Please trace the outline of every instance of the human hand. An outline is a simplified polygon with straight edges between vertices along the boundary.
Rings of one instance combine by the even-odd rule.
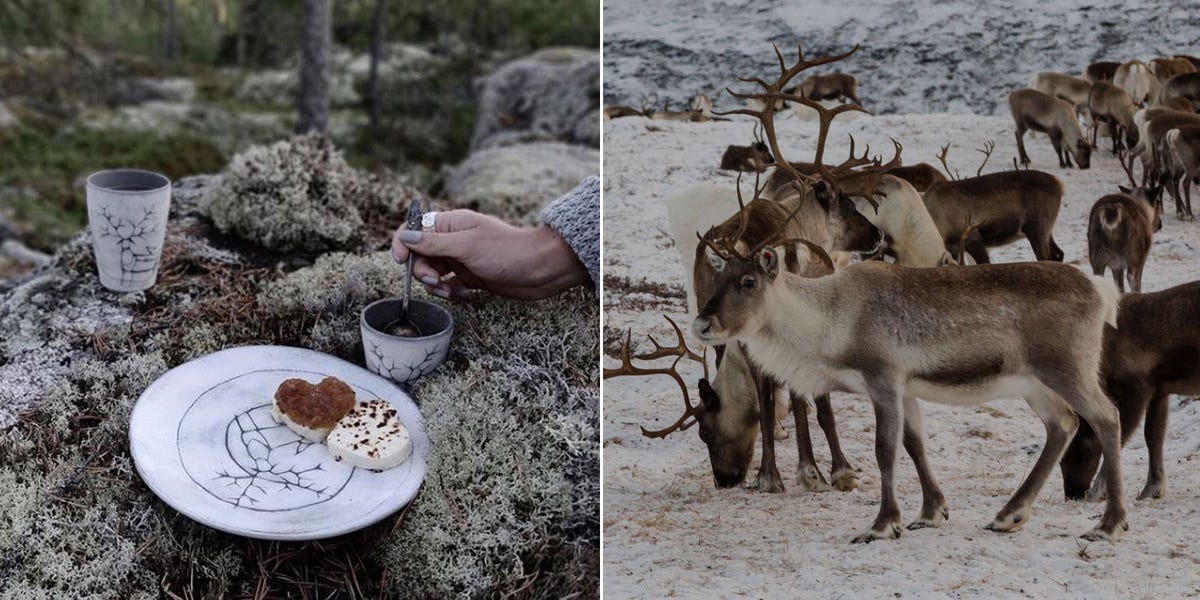
[[[437,212],[434,222],[434,231],[410,231],[400,227],[393,238],[392,255],[397,262],[406,263],[410,253],[416,255],[413,277],[428,287],[431,293],[444,298],[465,299],[470,297],[470,290],[481,289],[505,296],[526,299],[546,298],[589,281],[586,269],[560,235],[550,227],[523,228],[510,225],[499,219],[468,210]]]

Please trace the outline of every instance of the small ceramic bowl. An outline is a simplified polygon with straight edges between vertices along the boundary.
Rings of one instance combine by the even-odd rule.
[[[388,334],[382,329],[400,316],[403,298],[387,298],[368,305],[363,311],[360,318],[360,327],[366,364],[371,371],[399,383],[410,382],[430,373],[446,359],[453,330],[453,318],[445,308],[424,300],[412,299],[410,303],[410,318],[422,332],[432,332],[420,337],[407,337]]]

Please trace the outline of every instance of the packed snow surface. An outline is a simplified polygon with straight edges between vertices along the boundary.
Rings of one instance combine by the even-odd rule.
[[[1147,454],[1141,433],[1136,433],[1122,454],[1130,529],[1118,544],[1086,542],[1077,537],[1092,527],[1103,505],[1065,501],[1057,467],[1038,497],[1030,520],[1019,533],[1001,534],[983,530],[1030,470],[1046,436],[1041,422],[1021,399],[1000,400],[969,408],[922,403],[929,458],[948,501],[951,519],[940,528],[903,532],[901,539],[852,546],[850,538],[870,525],[880,503],[879,477],[873,451],[874,419],[868,398],[835,392],[833,401],[844,451],[858,470],[861,488],[850,492],[804,493],[795,484],[795,435],[777,442],[780,471],[789,487],[783,494],[762,494],[750,488],[715,489],[705,447],[694,428],[662,439],[643,438],[637,426],[663,427],[681,415],[682,401],[676,384],[666,376],[610,379],[604,381],[604,592],[613,598],[691,598],[1070,597],[1175,598],[1200,596],[1200,546],[1193,537],[1200,527],[1200,403],[1173,396],[1165,450],[1168,496],[1160,501],[1134,501],[1146,478]],[[749,143],[752,122],[672,123],[626,118],[605,122],[604,219],[606,339],[631,328],[636,350],[649,349],[645,333],[673,342],[663,312],[686,324],[682,271],[667,220],[665,197],[702,181],[733,187],[735,174],[717,169],[725,145]],[[983,172],[1011,169],[1016,150],[1010,118],[951,114],[872,116],[833,125],[828,156],[845,157],[847,133],[890,157],[892,136],[904,145],[905,164],[935,162],[940,146],[950,141],[949,164],[963,175],[975,175],[984,140],[996,140],[996,150]],[[1053,235],[1070,263],[1086,270],[1086,221],[1093,202],[1127,180],[1104,140],[1089,170],[1060,169],[1046,136],[1026,138],[1033,165],[1062,179],[1066,192]],[[663,39],[681,42],[687,19],[669,28],[666,9],[656,3],[605,2],[609,57],[622,76],[606,78],[609,89],[629,96],[638,69],[661,58],[633,59],[624,47],[633,32],[660,26]],[[1170,202],[1144,274],[1143,291],[1155,291],[1200,278],[1200,223],[1178,222]],[[751,36],[697,39],[694,44],[738,49],[709,59],[728,67],[751,64],[742,51],[795,30],[802,22],[800,13],[711,2],[702,5],[735,20],[745,10],[776,11],[788,18]],[[919,12],[978,32],[976,57],[1008,52],[983,48],[998,28],[1033,19],[1033,8],[1045,3],[1021,2],[1011,9],[1010,18],[998,22],[962,9],[963,3],[928,3]],[[811,160],[817,130],[814,122],[788,117],[777,126],[783,151],[790,160]],[[871,39],[872,30],[849,16],[881,9],[851,0],[806,25],[813,28],[850,21],[858,29],[837,39]],[[921,492],[910,460],[903,454],[897,473],[899,500],[905,523],[917,517]],[[1033,261],[1030,245],[1024,240],[989,251],[993,262]],[[1092,20],[1059,11],[1055,26],[1064,31],[1093,29]],[[809,418],[818,462],[828,477],[829,453],[814,418]],[[908,54],[927,47],[932,65],[955,52],[939,49],[936,40],[901,47]],[[695,396],[699,365],[680,363]],[[1056,60],[1074,65],[1095,56],[1067,52]],[[920,30],[915,17],[901,20],[906,31]],[[998,13],[983,2],[969,5],[982,13]],[[877,99],[899,92],[875,90],[867,97]],[[1117,15],[1116,3],[1093,9]],[[916,10],[913,3],[900,3],[899,13]],[[930,85],[946,85],[949,79],[940,75]],[[972,67],[995,69],[979,58]],[[1159,14],[1156,4],[1144,3],[1151,15]],[[638,19],[613,17],[630,14],[637,5]],[[1041,47],[1056,43],[1029,37]],[[619,363],[607,354],[606,368]],[[914,102],[903,95],[896,106]],[[747,479],[754,479],[757,455]],[[1005,69],[1004,77],[1025,76]]]
[[[1031,74],[1046,70],[1080,74],[1090,62],[1141,60],[1178,53],[1195,54],[1200,35],[1200,13],[1195,2],[1144,0],[1094,0],[1079,2],[1032,0],[904,0],[885,2],[862,0],[768,2],[745,0],[604,0],[604,103],[640,107],[643,101],[658,107],[667,99],[676,111],[696,92],[708,93],[719,110],[734,102],[721,91],[735,83],[734,76],[761,75],[776,64],[770,45],[774,42],[793,60],[797,43],[810,55],[841,53],[860,43],[861,49],[845,63],[813,70],[822,74],[838,69],[856,75],[863,104],[878,114],[945,112],[1006,115],[1005,95],[1014,88],[1025,85]]]

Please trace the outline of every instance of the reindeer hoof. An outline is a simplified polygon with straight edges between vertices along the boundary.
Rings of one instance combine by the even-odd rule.
[[[839,491],[851,491],[858,488],[859,486],[856,474],[852,469],[844,468],[831,473],[833,488]]]
[[[854,537],[850,542],[854,544],[863,543],[869,543],[876,540],[896,539],[901,536],[901,528],[899,523],[892,523],[879,530],[873,529],[862,533]]]
[[[948,520],[948,510],[944,505],[940,509],[933,511],[933,516],[929,517],[923,516],[909,524],[907,527],[909,530],[913,530],[927,528],[939,528],[942,523]]]
[[[1139,494],[1137,498],[1139,500],[1161,499],[1165,497],[1165,486],[1160,482],[1150,483],[1152,482],[1148,482]]]
[[[1111,523],[1106,523],[1102,521],[1098,526],[1079,537],[1091,541],[1107,541],[1111,543],[1115,543],[1129,527],[1127,520],[1122,518]]]
[[[1085,500],[1091,502],[1100,502],[1106,500],[1106,486],[1102,477],[1098,477],[1092,487],[1091,486],[1085,495]]]
[[[760,471],[756,481],[756,490],[768,493],[781,493],[785,491],[785,487],[778,473],[770,474]]]
[[[813,465],[801,465],[797,477],[797,482],[800,486],[802,491],[809,492],[821,492],[830,491],[832,488],[823,478],[819,470]]]
[[[1030,510],[1026,507],[1006,515],[1002,513],[998,515],[993,521],[985,527],[987,530],[999,532],[1014,532],[1020,530],[1028,519]]]

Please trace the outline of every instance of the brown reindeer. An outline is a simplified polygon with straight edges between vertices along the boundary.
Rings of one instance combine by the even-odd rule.
[[[1185,58],[1156,58],[1149,62],[1149,69],[1153,73],[1160,83],[1164,83],[1168,80],[1175,76],[1186,73],[1196,72],[1197,68],[1191,61]]]
[[[1115,72],[1111,83],[1123,89],[1128,93],[1135,104],[1139,106],[1144,106],[1156,97],[1160,83],[1145,63],[1134,60],[1122,64]]]
[[[1125,295],[1121,298],[1116,328],[1105,327],[1103,342],[1102,382],[1108,396],[1119,410],[1122,446],[1130,439],[1141,421],[1145,418],[1144,434],[1149,456],[1148,476],[1145,485],[1138,496],[1139,500],[1164,498],[1166,491],[1163,449],[1167,427],[1169,394],[1200,395],[1200,331],[1195,326],[1196,315],[1200,314],[1200,282],[1192,282],[1153,293]],[[1100,446],[1095,431],[1086,423],[1082,423],[1061,461],[1065,495],[1069,499],[1099,499],[1106,496],[1102,480],[1092,483],[1100,462]]]
[[[1071,157],[1075,158],[1081,169],[1087,169],[1090,165],[1090,158],[1092,147],[1083,137],[1072,106],[1068,102],[1031,89],[1023,89],[1012,92],[1008,98],[1011,113],[1016,125],[1016,138],[1021,165],[1029,165],[1030,161],[1024,147],[1023,138],[1026,131],[1031,130],[1046,133],[1050,138],[1059,160],[1060,167],[1072,167]]]
[[[832,100],[843,102],[851,101],[855,104],[862,104],[857,94],[857,81],[855,76],[838,72],[827,75],[812,75],[804,79],[802,83],[783,91],[789,94],[796,94],[815,101]]]
[[[1159,104],[1159,107],[1180,112],[1189,113],[1195,113],[1195,106],[1192,101],[1185,97],[1178,96],[1164,101]]]
[[[605,120],[634,116],[647,116],[641,110],[635,109],[627,106],[616,105],[605,107],[603,113]]]
[[[947,177],[935,167],[927,163],[919,163],[914,165],[896,167],[887,171],[888,174],[908,181],[918,192],[925,192],[933,185],[937,183],[947,181]]]
[[[758,125],[755,125],[753,133],[755,142],[749,146],[739,146],[729,145],[722,156],[720,168],[724,170],[734,170],[746,172],[761,172],[774,164],[774,159],[760,135]]]
[[[1087,66],[1084,73],[1086,78],[1092,81],[1112,81],[1115,73],[1121,63],[1112,61],[1103,61],[1092,63]]]
[[[1102,445],[1106,481],[1112,491],[1100,523],[1083,537],[1114,540],[1128,527],[1121,488],[1118,414],[1100,389],[1098,374],[1104,323],[1115,323],[1117,292],[1112,283],[1087,276],[1070,266],[1050,262],[921,269],[866,261],[825,277],[803,278],[783,270],[784,251],[808,248],[796,261],[831,263],[821,247],[801,240],[768,240],[749,248],[704,240],[708,261],[717,271],[716,291],[693,322],[692,331],[704,344],[742,343],[750,363],[787,384],[790,390],[820,394],[835,390],[870,395],[876,415],[876,455],[881,473],[882,499],[879,512],[870,529],[854,538],[855,543],[899,537],[901,521],[895,488],[896,451],[901,438],[917,470],[923,498],[920,516],[909,528],[938,527],[948,516],[945,500],[926,458],[918,399],[961,405],[1021,394],[1044,422],[1048,438],[1031,474],[987,528],[998,531],[1016,531],[1028,520],[1034,498],[1064,451],[1081,417],[1093,426]]]
[[[1011,170],[933,184],[924,194],[924,202],[949,252],[957,257],[963,250],[962,232],[965,224],[973,224],[965,243],[965,250],[979,264],[990,263],[986,247],[1005,245],[1023,237],[1029,240],[1037,260],[1063,261],[1064,254],[1054,241],[1052,234],[1063,196],[1063,185],[1054,175],[1036,170]]]
[[[1090,211],[1087,237],[1089,259],[1095,275],[1102,276],[1106,268],[1111,269],[1113,278],[1121,292],[1125,292],[1126,273],[1133,292],[1140,292],[1142,272],[1151,247],[1153,234],[1162,229],[1161,212],[1161,187],[1150,188],[1118,186],[1122,194],[1110,194],[1098,199]],[[1132,186],[1133,182],[1132,172],[1125,170]]]
[[[1107,123],[1112,137],[1114,155],[1122,148],[1130,148],[1137,143],[1137,129],[1134,123],[1135,110],[1133,100],[1124,89],[1105,82],[1097,82],[1092,87],[1089,95],[1088,104],[1093,120],[1091,145],[1095,146],[1100,123]],[[1124,138],[1124,144],[1122,144],[1122,133]]]
[[[1195,218],[1192,212],[1190,193],[1194,179],[1200,175],[1200,125],[1188,125],[1168,130],[1164,139],[1166,149],[1171,158],[1172,166],[1163,168],[1176,201],[1177,216],[1180,220],[1193,221]],[[1177,189],[1182,181],[1183,195]],[[1184,199],[1181,203],[1181,195]]]
[[[1087,114],[1089,94],[1093,83],[1089,80],[1071,76],[1066,74],[1051,72],[1039,72],[1030,77],[1029,88],[1039,91],[1048,95],[1060,98],[1070,103],[1073,107],[1076,114]]]
[[[1158,99],[1160,104],[1164,103],[1175,98],[1183,98],[1192,103],[1193,107],[1200,103],[1200,71],[1179,74],[1166,81],[1159,92]]]

